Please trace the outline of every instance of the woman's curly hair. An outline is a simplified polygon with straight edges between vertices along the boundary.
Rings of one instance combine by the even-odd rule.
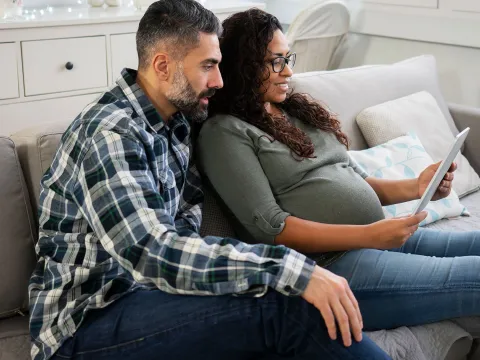
[[[221,114],[231,114],[257,127],[268,134],[275,140],[282,142],[290,148],[292,152],[301,158],[314,158],[314,146],[307,134],[284,118],[270,115],[265,108],[263,98],[265,90],[261,90],[264,82],[269,78],[270,70],[265,60],[267,53],[267,48],[272,39],[276,30],[282,30],[281,25],[276,17],[257,8],[232,15],[223,22],[223,34],[219,41],[222,54],[222,60],[220,68],[224,82],[224,87],[218,90],[211,100],[210,109],[210,115]],[[346,136],[340,129],[340,122],[328,111],[306,94],[290,92],[284,102],[276,105],[286,113],[304,122],[324,131],[334,133],[339,141],[348,148],[348,140]]]

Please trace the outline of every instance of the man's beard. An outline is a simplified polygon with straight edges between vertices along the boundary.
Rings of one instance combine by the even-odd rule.
[[[208,116],[208,105],[201,103],[200,99],[207,97],[213,96],[216,90],[212,88],[202,91],[198,96],[195,91],[184,74],[181,68],[179,68],[174,76],[172,88],[166,95],[167,99],[180,111],[181,111],[190,122],[204,122]]]

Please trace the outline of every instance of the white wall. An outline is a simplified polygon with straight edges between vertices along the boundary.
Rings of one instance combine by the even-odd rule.
[[[433,54],[436,58],[442,91],[447,101],[480,107],[480,49],[465,47],[399,39],[357,34],[350,34],[344,56],[339,66],[343,68],[358,66],[366,64],[380,64],[391,63],[423,54]]]

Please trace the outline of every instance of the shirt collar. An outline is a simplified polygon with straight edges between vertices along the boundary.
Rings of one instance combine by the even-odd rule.
[[[121,77],[116,82],[123,92],[131,104],[135,111],[147,124],[151,129],[158,133],[165,126],[167,130],[175,128],[177,124],[181,124],[187,126],[187,131],[189,134],[190,128],[189,123],[182,113],[178,112],[172,115],[168,122],[168,127],[152,103],[141,88],[136,81],[137,75],[137,71],[126,68],[125,67],[121,72]]]

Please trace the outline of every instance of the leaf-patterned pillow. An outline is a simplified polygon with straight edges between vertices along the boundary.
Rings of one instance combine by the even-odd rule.
[[[406,179],[418,177],[423,170],[434,162],[426,151],[415,133],[409,133],[408,135],[402,136],[375,147],[360,151],[349,151],[351,158],[365,171],[371,176],[386,179]],[[450,218],[462,215],[466,216],[470,215],[465,207],[460,202],[456,193],[452,190],[451,194],[447,198],[437,201],[430,202],[426,209],[429,215],[420,225],[422,226],[434,222],[443,218]],[[419,200],[407,202],[383,207],[384,213],[386,218],[390,218],[410,215]]]

